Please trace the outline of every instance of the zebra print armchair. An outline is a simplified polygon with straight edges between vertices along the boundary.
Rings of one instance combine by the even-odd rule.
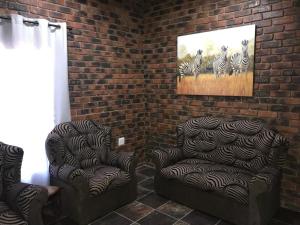
[[[48,196],[45,188],[35,185],[23,183],[20,182],[20,173],[23,156],[23,150],[18,147],[5,144],[0,141],[0,225],[12,225],[10,224],[18,225],[43,225],[42,214],[42,207],[46,204]]]
[[[134,153],[130,152],[121,152],[111,151],[111,129],[107,127],[90,120],[84,120],[82,121],[77,121],[61,123],[54,128],[48,136],[46,142],[46,150],[50,165],[49,169],[50,173],[50,184],[57,186],[62,187],[62,200],[64,213],[69,215],[71,219],[79,224],[86,224],[107,213],[123,205],[136,199],[137,193],[136,178],[135,174],[136,158]]]
[[[177,146],[173,148],[154,150],[153,159],[156,165],[155,188],[156,192],[169,198],[228,221],[237,225],[266,225],[280,206],[280,180],[281,174],[280,167],[283,163],[288,149],[288,141],[275,131],[267,128],[261,122],[244,120],[232,121],[209,117],[202,117],[196,119],[192,119],[177,127]]]

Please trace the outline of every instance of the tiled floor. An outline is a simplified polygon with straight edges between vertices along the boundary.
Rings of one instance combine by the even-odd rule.
[[[153,190],[153,183],[154,169],[149,165],[144,165],[137,167],[137,175],[139,184],[138,187],[138,196],[137,200],[110,213],[90,224],[91,225],[233,225],[214,217],[189,208],[183,205],[174,202],[157,195]],[[269,225],[300,225],[300,213],[293,212],[285,209],[280,209],[278,213]],[[56,225],[75,225],[73,222],[65,221]]]

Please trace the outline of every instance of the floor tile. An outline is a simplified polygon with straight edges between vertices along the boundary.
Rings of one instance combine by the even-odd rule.
[[[143,187],[147,189],[152,190],[154,189],[154,180],[153,178],[149,178],[139,183],[139,186]]]
[[[168,216],[163,214],[156,211],[154,211],[148,215],[137,222],[142,225],[171,225],[175,223],[176,221],[176,220]]]
[[[170,201],[165,204],[159,207],[157,210],[171,216],[179,219],[191,212],[193,210],[188,207],[172,201]]]
[[[183,221],[179,220],[175,223],[173,224],[176,225],[189,225],[189,224]]]
[[[299,225],[300,223],[300,212],[297,212],[289,210],[282,208],[280,208],[274,217],[274,219],[284,222],[288,224],[295,225]]]
[[[234,224],[224,221],[220,221],[220,222],[216,224],[218,225],[234,225]]]
[[[138,200],[138,201],[147,205],[153,208],[157,208],[167,202],[168,200],[164,198],[163,197],[158,195],[154,192],[150,194]]]
[[[149,177],[153,177],[155,173],[155,169],[150,167],[146,167],[148,166],[141,168],[137,170],[137,172],[144,175]]]
[[[139,186],[138,187],[138,194],[137,199],[139,199],[150,193],[151,191],[147,189],[143,188]]]
[[[68,218],[65,218],[59,222],[54,224],[55,225],[77,225],[77,224]],[[45,224],[48,224],[46,221]]]
[[[193,211],[190,213],[182,219],[185,222],[189,223],[191,225],[215,225],[218,221],[219,219],[215,217],[208,215],[198,211]]]
[[[136,221],[150,213],[154,209],[142,203],[135,201],[115,211],[118,213],[134,221]]]
[[[139,183],[144,180],[148,178],[148,177],[142,174],[136,173],[137,179],[138,184]]]
[[[114,212],[113,212],[98,220],[90,224],[93,225],[129,225],[133,222],[121,216]]]
[[[273,220],[268,224],[271,225],[292,225],[275,219],[271,219]],[[298,225],[300,223],[296,224]]]
[[[141,164],[143,165],[139,165],[136,169],[137,172],[141,170],[145,169],[149,167],[147,164]]]

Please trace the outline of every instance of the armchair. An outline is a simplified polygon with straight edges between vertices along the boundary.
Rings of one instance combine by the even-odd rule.
[[[90,120],[67,122],[57,125],[48,136],[46,142],[46,148],[47,154],[50,164],[50,184],[62,187],[62,193],[63,211],[73,220],[79,224],[86,224],[107,213],[123,205],[136,199],[137,193],[135,170],[136,164],[136,158],[134,153],[130,152],[121,152],[111,151],[111,129],[107,127]]]
[[[45,188],[35,185],[23,183],[20,182],[20,172],[23,156],[23,150],[18,147],[5,144],[0,141],[0,224],[3,225],[15,224],[22,225],[43,225],[42,215],[41,211],[43,206],[46,204],[48,196]]]

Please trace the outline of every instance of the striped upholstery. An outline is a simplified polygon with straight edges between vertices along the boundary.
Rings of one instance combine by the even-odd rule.
[[[105,162],[107,152],[110,148],[110,128],[97,124],[92,121],[74,121],[72,122],[68,122],[57,125],[49,135],[47,139],[47,143],[46,145],[48,158],[51,164],[67,164],[73,166],[77,168],[89,168],[97,165],[101,162]]]
[[[254,174],[247,170],[220,164],[210,161],[198,159],[185,159],[171,166],[161,169],[161,175],[173,179],[177,179],[184,183],[191,185],[200,189],[204,191],[213,191],[218,194],[226,196],[244,204],[248,204],[248,184]]]
[[[111,151],[111,128],[99,124],[91,120],[81,120],[62,123],[56,126],[49,134],[46,141],[46,146],[47,156],[49,160],[50,184],[61,187],[62,195],[64,199],[62,208],[74,222],[81,225],[88,224],[97,218],[135,199],[137,194],[135,173],[136,159],[134,152],[123,152]]]
[[[3,225],[7,224],[14,225],[27,225],[29,224],[25,221],[23,219],[19,214],[12,210],[10,208],[6,202],[2,201],[0,201],[0,224]]]
[[[3,179],[2,175],[3,177],[2,173],[3,175],[4,158],[4,151],[0,151],[0,199],[2,199],[3,187]]]
[[[1,170],[3,186],[4,189],[9,186],[16,183],[20,182],[21,173],[21,167],[23,156],[23,150],[20,148],[16,146],[8,145],[1,142],[0,143],[0,152],[1,161],[3,162],[0,162],[2,165],[0,169]]]
[[[130,180],[129,171],[133,158],[131,153],[117,153],[110,150],[111,140],[111,130],[109,127],[103,126],[91,120],[85,120],[81,121],[75,121],[58,124],[49,135],[46,141],[46,145],[47,155],[50,162],[50,172],[51,176],[59,178],[63,180],[67,180],[71,183],[78,179],[85,180],[88,186],[89,194],[93,196],[98,195],[106,190],[111,189],[129,182]]]
[[[276,166],[281,162],[279,159],[283,158],[285,152],[281,146],[285,146],[287,142],[286,139],[274,131],[266,128],[262,123],[247,120],[231,121],[225,121],[220,119],[209,117],[201,117],[203,118],[193,119],[183,124],[178,126],[179,144],[183,151],[183,155],[187,158],[195,158],[208,160],[249,170],[253,172],[257,172],[268,165],[272,165]]]
[[[119,187],[127,183],[129,183],[130,180],[130,176],[127,172],[123,171],[116,167],[112,167],[104,165],[99,165],[99,166],[84,170],[87,175],[89,184],[89,195],[92,196],[96,196],[102,193],[107,190]]]
[[[284,160],[288,144],[287,140],[276,132],[265,127],[262,123],[255,121],[242,120],[236,121],[228,121],[216,118],[208,117],[200,117],[202,118],[192,119],[177,127],[177,148],[162,149],[154,151],[154,159],[156,164],[160,170],[160,176],[170,179],[175,179],[204,191],[214,192],[220,195],[225,196],[243,204],[249,204],[249,186],[259,180],[267,184],[270,189],[278,181],[279,173],[277,167],[281,165]]]
[[[168,166],[173,163],[177,162],[181,159],[183,158],[182,150],[178,148],[165,148],[163,149],[155,150],[153,153],[155,159],[158,165],[160,165],[160,169],[161,168]]]
[[[43,188],[39,186],[20,182],[20,172],[22,161],[23,155],[23,151],[21,148],[14,146],[5,144],[0,142],[0,172],[2,194],[0,204],[0,225],[13,224],[32,224],[33,221],[42,225],[43,223],[41,219],[41,210],[42,206],[46,203],[47,199],[47,191]]]

